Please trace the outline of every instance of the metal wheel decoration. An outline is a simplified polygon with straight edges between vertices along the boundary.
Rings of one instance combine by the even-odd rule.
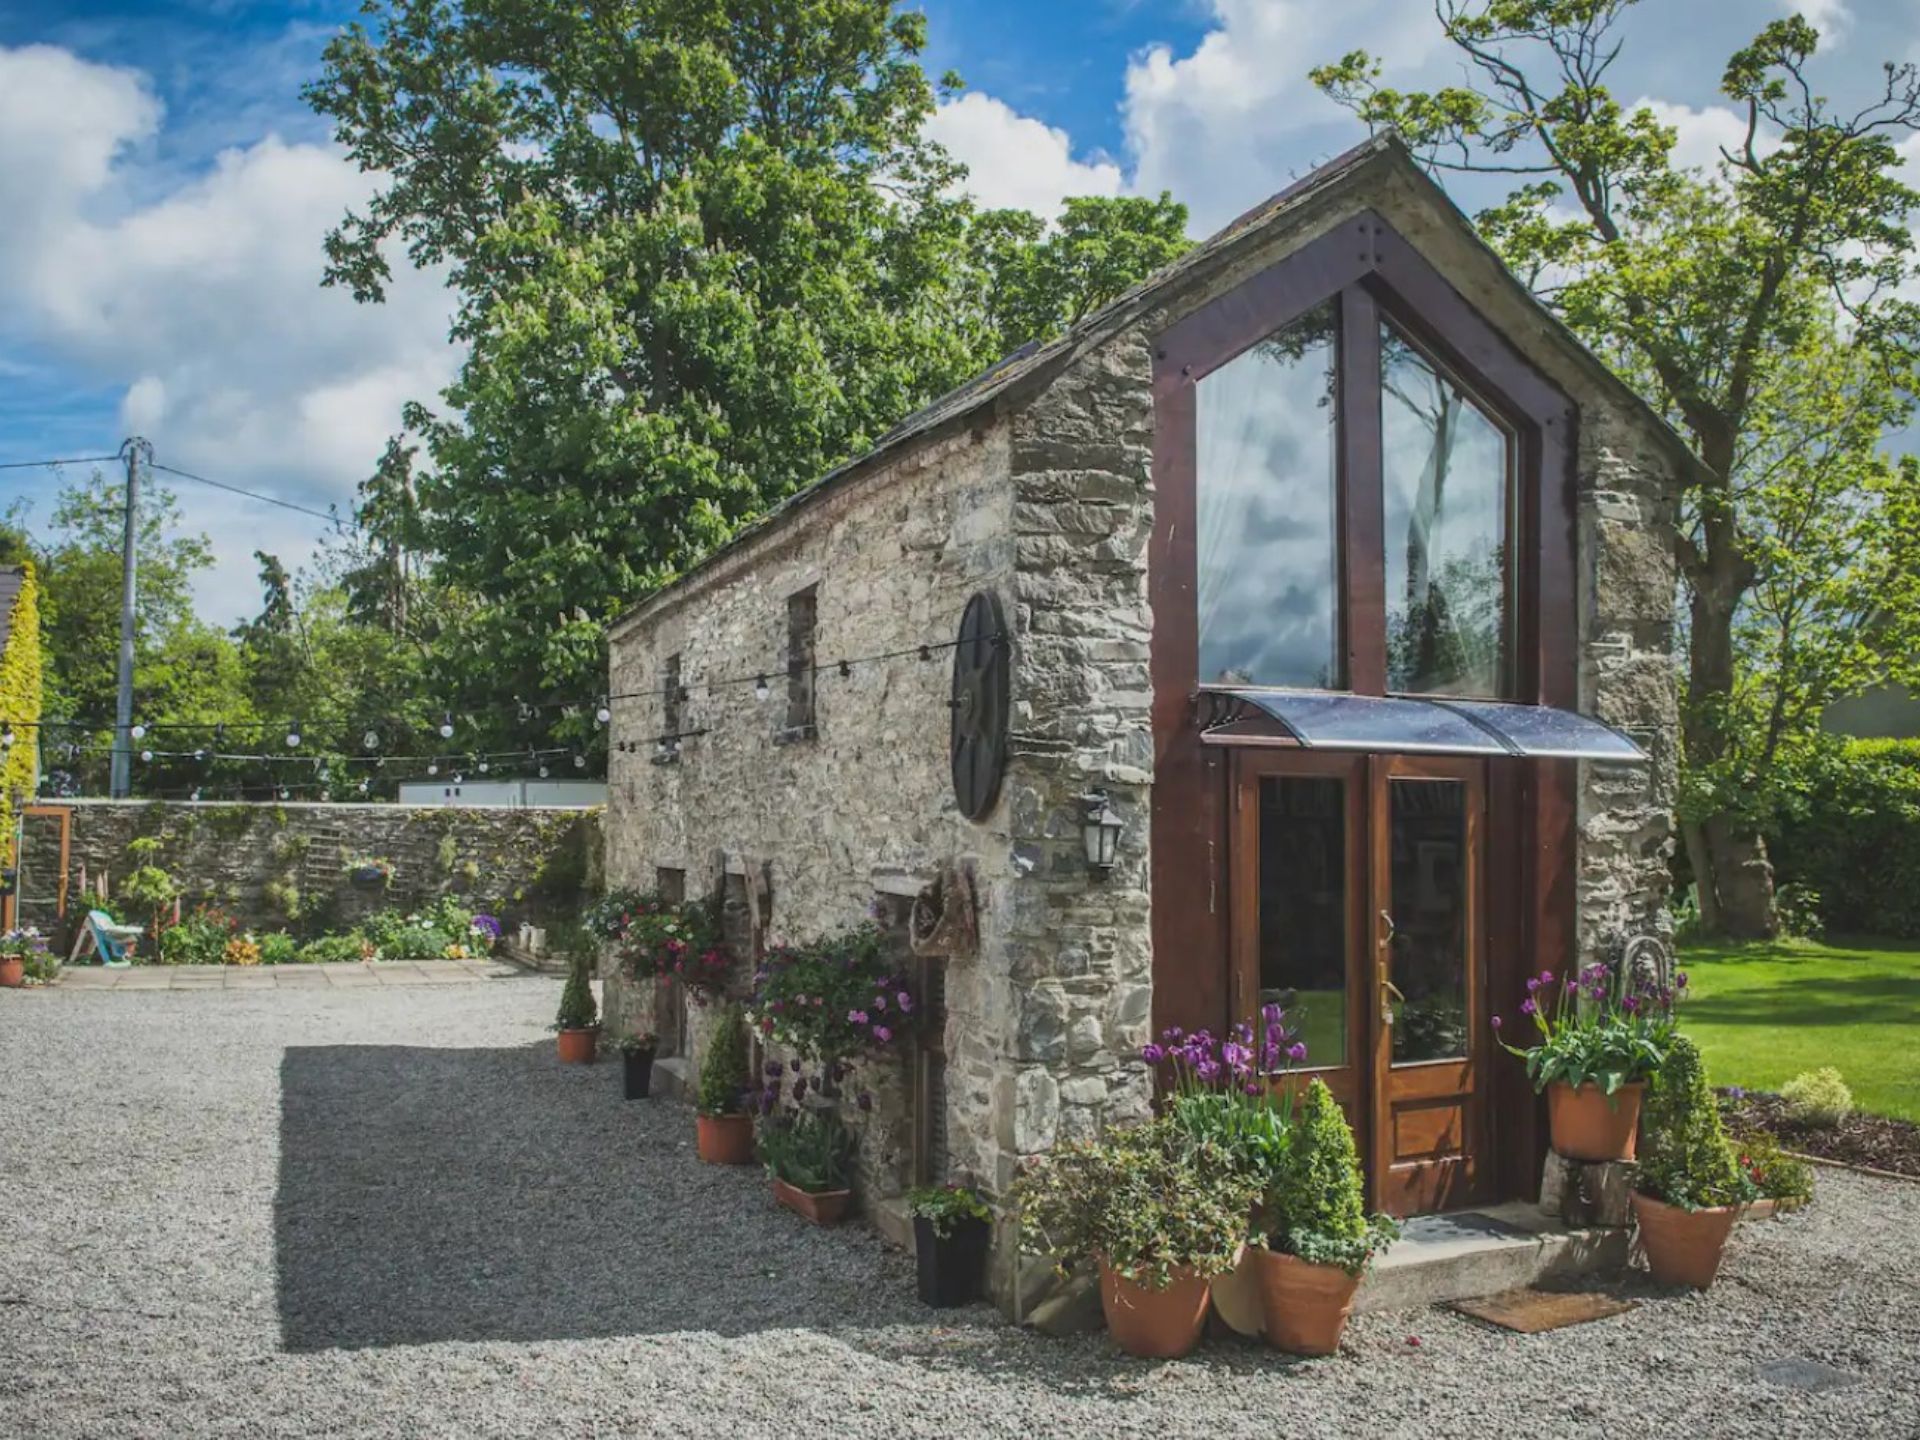
[[[983,590],[969,598],[962,617],[954,654],[951,707],[951,769],[957,806],[964,816],[977,821],[990,812],[996,801],[1006,762],[1010,698],[1010,650],[1002,607],[996,595]]]

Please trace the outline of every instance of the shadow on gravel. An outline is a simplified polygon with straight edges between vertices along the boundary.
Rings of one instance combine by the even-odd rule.
[[[956,1323],[918,1305],[910,1263],[860,1226],[820,1231],[775,1206],[762,1171],[701,1165],[694,1156],[692,1110],[667,1101],[623,1102],[617,1065],[560,1066],[549,1042],[499,1049],[349,1046],[291,1047],[282,1063],[280,1166],[275,1211],[278,1303],[284,1346],[292,1352],[455,1341],[535,1341],[694,1331],[733,1335],[765,1330],[872,1331],[875,1327]],[[978,1308],[956,1322],[965,1329],[999,1322]]]

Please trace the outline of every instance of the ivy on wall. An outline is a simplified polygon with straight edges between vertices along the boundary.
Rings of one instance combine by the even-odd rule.
[[[32,795],[37,778],[37,735],[42,703],[42,660],[37,577],[32,563],[26,563],[20,591],[14,605],[11,628],[4,651],[0,653],[0,722],[12,733],[13,743],[0,752],[0,864],[14,865],[20,808]]]

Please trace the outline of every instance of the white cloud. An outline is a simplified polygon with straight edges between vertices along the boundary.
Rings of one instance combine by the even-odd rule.
[[[928,136],[942,144],[971,171],[966,187],[982,205],[994,208],[1024,208],[1051,218],[1067,196],[1115,196],[1123,190],[1121,167],[1103,158],[1084,162],[1073,159],[1068,132],[1019,113],[999,99],[980,93],[969,93],[941,105],[928,126]]]
[[[324,509],[330,501],[347,508],[355,484],[370,471],[405,399],[430,398],[454,374],[459,354],[445,339],[452,301],[439,277],[398,265],[386,305],[361,307],[342,290],[321,288],[322,237],[348,207],[363,204],[373,184],[332,147],[286,142],[274,135],[221,153],[205,171],[130,207],[119,196],[156,191],[149,153],[164,111],[139,72],[87,62],[61,49],[37,46],[0,52],[0,262],[0,300],[11,330],[99,386],[125,385],[119,420],[152,440],[160,461]],[[211,616],[243,614],[254,606],[254,547],[283,543],[290,564],[305,558],[316,525],[298,517],[179,482],[181,497],[195,523],[213,532],[221,563],[202,586],[201,601]]]
[[[1825,49],[1830,49],[1842,41],[1851,25],[1853,16],[1845,0],[1785,0],[1781,7],[1786,14],[1798,14],[1805,18],[1819,34]]]
[[[1677,166],[1711,172],[1722,162],[1722,150],[1738,153],[1745,142],[1747,123],[1744,117],[1728,106],[1711,104],[1695,109],[1684,104],[1643,97],[1631,108],[1647,108],[1660,123],[1676,130],[1677,138],[1672,157]],[[1756,137],[1756,148],[1762,155],[1778,147],[1778,137],[1763,129]]]

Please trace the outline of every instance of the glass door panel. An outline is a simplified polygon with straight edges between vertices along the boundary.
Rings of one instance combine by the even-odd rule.
[[[1468,931],[1466,785],[1456,780],[1396,779],[1389,783],[1388,813],[1390,952],[1392,1063],[1464,1058],[1467,1052]]]
[[[1287,1013],[1287,1023],[1307,1046],[1306,1066],[1340,1067],[1348,1062],[1348,914],[1351,891],[1348,870],[1348,782],[1333,776],[1267,775],[1259,778],[1258,1002],[1280,1004]]]

